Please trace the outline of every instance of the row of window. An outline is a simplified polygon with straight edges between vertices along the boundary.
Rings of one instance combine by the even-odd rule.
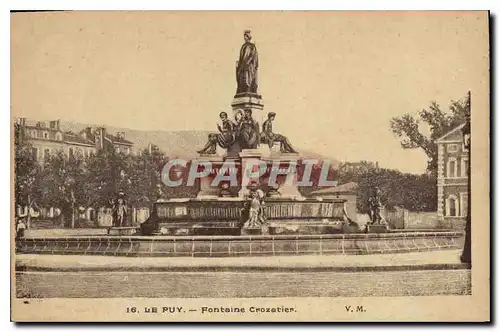
[[[448,160],[446,167],[445,173],[447,178],[454,178],[467,177],[467,171],[469,166],[469,162],[468,157],[449,157]]]
[[[40,160],[40,158],[47,159],[50,155],[56,151],[55,149],[46,148],[42,149],[44,150],[34,147],[32,149],[32,155],[35,160]],[[81,148],[77,147],[77,148],[70,147],[67,151],[67,154],[70,156],[78,155],[86,157],[88,157],[93,154],[94,154],[94,150],[92,149]],[[40,155],[41,151],[43,153]]]
[[[130,149],[129,147],[121,147],[117,146],[116,148],[115,146],[115,152],[118,153],[123,153],[127,155],[129,155],[131,150]]]
[[[30,138],[41,139],[54,139],[58,141],[62,141],[63,139],[62,135],[60,132],[56,132],[54,136],[55,137],[50,137],[49,132],[47,131],[33,130],[29,130],[27,133]]]
[[[67,149],[67,154],[70,156],[78,155],[88,157],[94,153],[94,149],[90,148],[71,147]],[[42,150],[33,146],[32,151],[33,159],[38,160],[42,158],[46,159],[53,153],[57,150],[55,149],[46,148]],[[127,155],[130,154],[130,147],[116,147],[115,150],[118,153],[123,153]],[[43,150],[43,154],[41,156],[40,154]]]

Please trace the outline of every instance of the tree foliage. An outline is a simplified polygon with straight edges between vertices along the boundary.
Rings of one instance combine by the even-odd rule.
[[[41,196],[40,199],[44,206],[51,206],[60,208],[63,215],[63,219],[67,222],[73,218],[75,213],[74,209],[79,207],[87,205],[87,192],[85,191],[86,173],[86,165],[84,157],[80,155],[76,155],[69,157],[61,150],[56,153],[46,157],[43,162],[42,177],[40,183]]]
[[[15,201],[16,205],[31,206],[34,199],[40,196],[39,192],[40,186],[41,172],[41,168],[32,152],[32,146],[24,139],[21,126],[17,122],[14,126],[14,181]]]
[[[419,175],[403,173],[399,171],[395,170],[380,168],[372,168],[365,171],[349,171],[339,172],[339,183],[342,184],[350,182],[358,182],[357,209],[360,213],[367,213],[369,209],[368,206],[368,199],[376,186],[381,190],[381,200],[387,209],[391,210],[397,206],[405,208],[412,211],[435,211],[437,207],[437,201],[436,180],[432,175],[426,174]]]
[[[457,126],[465,122],[466,118],[470,111],[468,105],[468,100],[466,98],[456,101],[452,101],[446,111],[441,108],[436,102],[432,102],[427,109],[421,109],[416,117],[408,113],[401,116],[390,119],[390,127],[395,136],[400,140],[401,147],[405,149],[422,149],[428,158],[427,173],[437,175],[437,147],[435,140],[442,136]],[[425,133],[420,125],[425,124],[430,134]]]

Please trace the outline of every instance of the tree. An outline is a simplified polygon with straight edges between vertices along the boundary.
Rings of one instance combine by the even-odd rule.
[[[23,129],[21,125],[17,123],[14,126],[14,172],[15,202],[16,206],[27,206],[28,210],[27,219],[27,227],[31,228],[31,215],[30,211],[32,207],[36,205],[36,200],[39,196],[39,192],[41,175],[41,168],[33,153],[33,147],[25,139]]]
[[[74,228],[76,219],[76,208],[86,204],[86,193],[84,189],[86,166],[83,156],[79,155],[68,156],[61,150],[56,153],[46,157],[43,164],[41,188],[42,196],[42,202],[47,206],[53,206],[60,207],[63,218],[70,218],[71,222],[71,227]]]
[[[394,170],[381,169],[377,170],[372,170],[362,175],[358,187],[358,210],[362,212],[368,211],[368,199],[374,187],[379,187],[382,193],[382,202],[387,209],[391,210],[397,206],[405,208],[411,211],[435,211],[437,202],[435,186],[435,180],[431,176],[426,174],[422,175],[407,174]]]
[[[381,199],[386,208],[390,210],[397,206],[405,208],[411,211],[435,211],[437,202],[436,181],[432,175],[426,174],[419,175],[403,173],[397,170],[386,169],[382,168],[373,168],[366,170],[342,171],[339,175],[339,183],[344,184],[350,182],[358,182],[357,209],[360,213],[367,213],[369,209],[368,206],[368,200],[376,186],[382,191]]]
[[[443,111],[439,105],[433,101],[427,109],[422,109],[418,114],[418,118],[407,113],[399,117],[395,117],[390,120],[390,128],[395,135],[400,141],[402,148],[407,149],[422,149],[428,157],[427,173],[437,176],[437,147],[435,140],[442,136],[452,129],[465,122],[469,110],[466,96],[463,100],[451,101],[448,111]],[[421,123],[425,123],[428,127],[430,134],[428,135],[424,134],[420,127]]]
[[[162,186],[161,177],[161,172],[168,159],[162,151],[158,147],[152,146],[151,148],[142,150],[140,154],[134,157],[132,166],[129,171],[129,177],[131,181],[130,195],[130,203],[137,206],[149,205],[156,200],[157,193],[156,189],[158,185]]]

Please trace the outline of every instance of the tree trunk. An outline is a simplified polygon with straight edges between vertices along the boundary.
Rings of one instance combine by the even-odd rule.
[[[71,194],[71,210],[72,208],[71,215],[71,228],[74,229],[75,227],[75,202],[74,193],[72,189]]]
[[[31,228],[31,195],[28,195],[28,206],[27,217],[27,221],[26,228],[29,229]]]

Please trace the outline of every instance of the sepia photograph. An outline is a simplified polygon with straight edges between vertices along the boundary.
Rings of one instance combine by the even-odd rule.
[[[263,322],[408,321],[490,321],[490,269],[490,19],[488,11],[248,11],[47,11],[11,13],[11,319],[16,322],[231,321]]]

